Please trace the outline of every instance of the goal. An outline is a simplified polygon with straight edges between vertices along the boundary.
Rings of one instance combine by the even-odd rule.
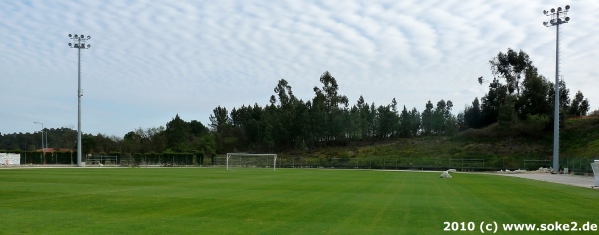
[[[116,166],[118,165],[117,160],[118,157],[116,156],[107,156],[102,155],[98,156],[91,156],[87,157],[86,161],[86,165],[93,165],[102,166],[107,165]]]
[[[272,167],[275,172],[276,169],[277,154],[259,154],[237,153],[227,153],[226,160],[226,166],[228,171],[230,166],[233,167],[263,167],[267,168]]]

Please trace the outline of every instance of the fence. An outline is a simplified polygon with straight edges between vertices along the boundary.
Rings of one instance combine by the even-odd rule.
[[[196,164],[196,157],[201,161],[203,158],[190,153],[159,153],[133,154],[111,153],[108,155],[100,155],[82,156],[82,162],[86,162],[86,165],[112,165],[129,166],[150,165],[173,166],[179,166],[192,165]],[[20,152],[20,161],[21,165],[32,165],[36,166],[41,165],[77,165],[76,152],[46,152],[45,154],[41,152]]]
[[[458,159],[434,157],[428,158],[391,157],[377,157],[355,158],[323,158],[313,158],[291,157],[279,156],[277,163],[277,167],[286,168],[331,168],[354,169],[402,169],[435,170],[445,170],[449,168],[454,168],[462,170],[494,170],[494,168],[485,166],[485,159]]]
[[[76,152],[45,152],[47,153],[39,152],[20,152],[20,160],[21,165],[31,164],[32,165],[71,165],[76,164]],[[82,157],[85,159],[85,156]]]
[[[404,169],[427,170],[438,170],[457,169],[461,171],[493,171],[509,169],[512,170],[520,169],[532,171],[537,170],[541,167],[550,168],[552,160],[525,159],[517,161],[508,160],[501,158],[485,159],[487,158],[453,158],[441,157],[421,158],[399,157],[377,157],[355,158],[323,158],[325,157],[315,158],[291,157],[279,155],[277,162],[277,168],[331,168],[354,169]],[[592,172],[590,164],[597,158],[560,158],[560,166],[569,168],[569,171],[589,173]]]
[[[535,170],[541,168],[550,168],[552,165],[552,160],[534,160],[524,159],[523,162],[523,169],[528,170]]]
[[[514,169],[536,170],[541,167],[548,168],[552,165],[551,157],[540,159],[511,159],[499,157],[467,158],[436,157],[420,158],[412,157],[390,156],[344,157],[329,157],[325,156],[317,157],[286,156],[279,154],[277,160],[277,168],[330,168],[353,169],[400,169],[435,170],[445,170],[454,168],[459,170],[474,171],[496,171],[502,169],[516,170]],[[96,156],[89,157],[92,161],[99,162],[94,159],[100,158],[99,163],[106,164],[107,159],[110,164],[116,163],[121,166],[191,166],[195,165],[214,166],[225,166],[227,157],[219,156],[204,159],[203,155],[190,153],[158,153],[132,154],[110,153],[114,160]],[[43,154],[39,152],[22,152],[20,161],[21,165],[76,165],[76,152],[50,153]],[[560,157],[560,168],[569,168],[569,171],[583,173],[591,173],[592,169],[590,165],[597,157],[578,158],[574,157]],[[83,162],[87,161],[88,157],[83,155]]]
[[[188,166],[195,165],[197,156],[193,154],[189,153],[149,153],[145,154],[127,154],[119,159],[120,165],[125,166]]]
[[[590,163],[594,163],[594,160],[599,160],[599,157],[595,158],[570,158],[560,159],[562,164],[562,168],[567,167],[565,168],[569,168],[569,171],[574,172],[584,172],[589,173],[593,172]]]

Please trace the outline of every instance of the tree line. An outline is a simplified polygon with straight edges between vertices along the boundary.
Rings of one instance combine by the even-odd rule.
[[[319,77],[320,85],[313,88],[314,96],[309,100],[304,101],[294,95],[290,84],[284,79],[279,80],[267,105],[261,106],[257,104],[234,107],[230,111],[225,107],[217,106],[209,117],[210,122],[207,126],[196,120],[184,121],[177,115],[163,127],[137,128],[121,137],[85,134],[82,138],[83,153],[155,153],[194,152],[203,156],[235,151],[254,152],[272,152],[294,150],[308,150],[314,148],[343,145],[353,142],[380,141],[421,136],[451,136],[470,128],[480,129],[496,123],[509,135],[517,134],[516,129],[530,130],[527,134],[536,134],[550,129],[553,118],[554,84],[540,75],[527,54],[509,49],[506,53],[500,52],[488,62],[494,77],[490,82],[479,76],[478,81],[480,85],[488,83],[489,91],[480,99],[476,98],[455,116],[452,112],[454,106],[452,101],[443,99],[434,103],[430,101],[424,103],[422,113],[416,108],[400,107],[395,99],[385,105],[370,104],[361,96],[351,106],[347,97],[339,93],[339,86],[335,77],[327,71]],[[589,109],[589,102],[579,90],[571,101],[564,80],[559,82],[560,112],[562,119],[569,115],[586,115]],[[0,134],[0,149],[11,150],[30,150],[39,148],[36,141],[41,141],[41,133]],[[76,143],[76,131],[68,128],[46,129],[50,147],[73,149]]]
[[[461,113],[465,128],[482,128],[497,122],[505,131],[510,132],[517,128],[524,129],[533,127],[535,133],[550,129],[554,115],[555,95],[555,84],[550,81],[540,74],[530,58],[525,52],[510,49],[505,53],[501,52],[489,61],[491,70],[494,77],[489,83],[489,89],[486,95],[480,100],[476,97],[471,104]],[[559,101],[558,108],[562,127],[567,116],[585,116],[591,106],[580,90],[575,94],[574,99],[570,99],[569,91],[564,80],[560,79],[558,84],[559,88]],[[482,86],[486,81],[480,76],[477,80]]]

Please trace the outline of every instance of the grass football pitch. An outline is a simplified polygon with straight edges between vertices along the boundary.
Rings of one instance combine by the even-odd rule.
[[[353,170],[293,169],[259,169],[235,168],[229,171],[222,168],[74,168],[68,169],[0,169],[0,234],[405,234],[480,233],[478,225],[482,222],[543,224],[541,223],[599,223],[599,191],[590,189],[495,175],[455,173],[451,179],[439,179],[440,173]],[[446,222],[476,223],[476,230],[471,232],[445,232]]]

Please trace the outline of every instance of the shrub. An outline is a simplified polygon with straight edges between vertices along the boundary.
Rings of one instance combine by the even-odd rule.
[[[545,115],[531,115],[529,114],[523,124],[521,124],[520,128],[521,132],[530,136],[537,137],[543,136],[542,135],[545,127],[549,121],[549,118]]]

